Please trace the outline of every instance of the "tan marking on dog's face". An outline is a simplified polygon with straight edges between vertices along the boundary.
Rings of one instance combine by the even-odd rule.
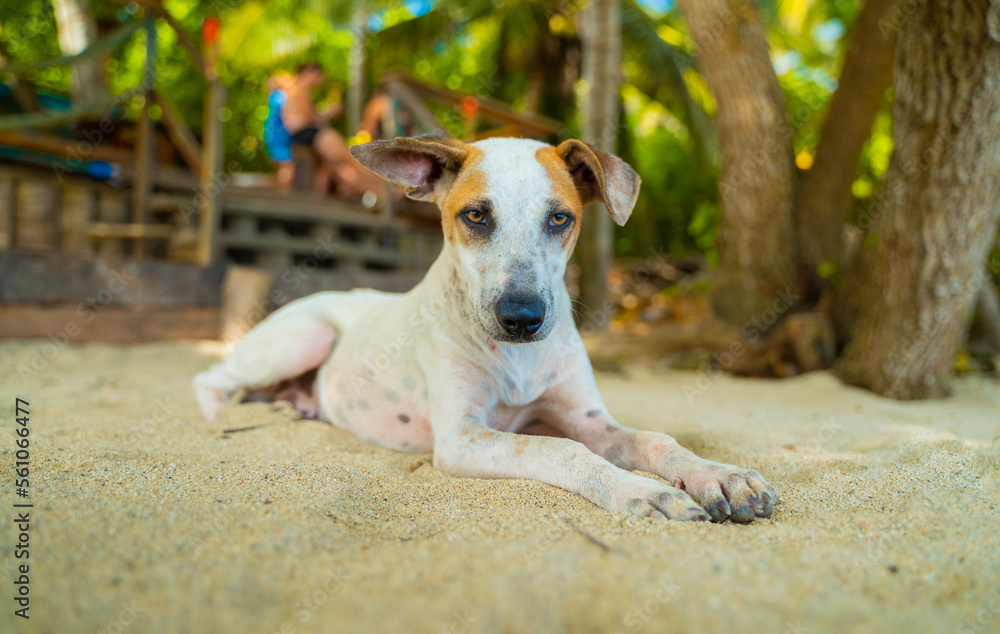
[[[487,335],[497,341],[516,342],[539,341],[547,336],[555,321],[556,293],[561,292],[566,265],[579,233],[584,205],[564,163],[551,146],[524,139],[494,138],[468,145],[469,155],[441,203],[443,229],[449,244],[456,252],[477,320]],[[498,321],[497,311],[502,301],[530,299],[545,304],[545,317],[539,330],[529,337],[517,339],[504,332]],[[470,222],[467,214],[471,210],[485,221],[481,224]],[[558,226],[553,218],[558,214],[558,219],[569,218],[565,226]]]
[[[485,195],[487,187],[485,175],[478,167],[484,156],[481,150],[471,145],[466,145],[468,156],[452,185],[440,205],[442,213],[442,225],[445,236],[449,243],[457,247],[467,244],[472,237],[469,233],[468,228],[463,226],[458,217],[459,212]]]
[[[570,175],[565,162],[557,153],[555,147],[547,146],[537,150],[536,157],[546,171],[552,183],[555,198],[559,200],[577,217],[571,232],[567,232],[564,248],[571,254],[579,236],[582,225],[582,220],[585,208],[577,186]]]

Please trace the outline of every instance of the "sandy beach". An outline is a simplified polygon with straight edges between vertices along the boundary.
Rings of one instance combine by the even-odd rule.
[[[999,632],[1000,621],[1000,383],[976,375],[957,379],[953,398],[933,402],[899,403],[842,385],[827,372],[777,382],[645,368],[597,375],[608,408],[626,425],[667,432],[704,457],[758,469],[777,487],[783,500],[772,518],[749,525],[665,522],[608,513],[572,494],[537,482],[454,479],[433,469],[428,454],[403,454],[372,447],[324,423],[296,421],[289,410],[260,403],[226,407],[217,423],[203,422],[189,387],[192,376],[215,362],[223,348],[213,342],[69,346],[45,361],[42,341],[0,342],[3,499],[0,528],[4,588],[0,627],[5,632],[423,632],[464,634],[523,632]],[[15,396],[29,400],[32,445],[31,620],[15,618],[10,583],[15,535],[12,484]]]

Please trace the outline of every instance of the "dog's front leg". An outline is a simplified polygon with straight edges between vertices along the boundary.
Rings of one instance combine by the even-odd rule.
[[[640,516],[686,520],[709,520],[709,515],[684,492],[661,482],[620,469],[572,439],[522,435],[498,431],[486,426],[489,405],[483,393],[474,399],[449,399],[432,408],[432,424],[434,436],[434,466],[446,473],[457,476],[484,478],[525,478],[547,483],[581,495],[595,504],[610,511],[631,513]]]
[[[543,418],[569,437],[582,443],[590,450],[623,469],[646,471],[660,476],[691,495],[717,522],[730,518],[737,522],[750,522],[756,517],[769,517],[778,498],[774,489],[758,472],[704,459],[684,448],[671,436],[661,433],[635,430],[619,424],[606,410],[590,373],[580,372],[577,377],[547,391],[542,400]]]

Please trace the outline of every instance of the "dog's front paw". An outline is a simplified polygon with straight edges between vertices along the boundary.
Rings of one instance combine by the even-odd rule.
[[[721,522],[728,518],[739,523],[748,523],[757,518],[766,518],[771,516],[778,498],[776,491],[763,477],[759,472],[697,458],[695,463],[675,479],[674,485],[688,493],[705,509],[714,521]]]
[[[622,488],[616,497],[619,502],[611,510],[624,511],[637,516],[685,521],[708,521],[711,517],[688,494],[677,488],[669,486],[657,481],[630,474],[635,480],[630,485]]]

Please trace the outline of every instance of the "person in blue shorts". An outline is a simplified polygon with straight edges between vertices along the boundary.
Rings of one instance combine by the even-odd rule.
[[[292,179],[294,175],[294,166],[291,150],[294,140],[284,124],[282,117],[282,108],[287,100],[287,88],[294,79],[291,75],[282,73],[271,77],[266,84],[268,91],[268,114],[265,120],[263,132],[265,149],[268,155],[275,163],[277,167],[277,172],[276,176],[279,188],[286,191],[290,188]]]
[[[342,106],[338,104],[319,112],[313,102],[311,92],[324,84],[325,74],[319,64],[307,63],[300,66],[297,74],[285,89],[286,98],[280,109],[282,123],[294,142],[312,149],[322,161],[323,168],[327,170],[339,196],[348,199],[361,199],[374,206],[376,199],[386,191],[381,179],[358,163],[350,153],[345,139],[328,124],[331,120],[342,112]]]

